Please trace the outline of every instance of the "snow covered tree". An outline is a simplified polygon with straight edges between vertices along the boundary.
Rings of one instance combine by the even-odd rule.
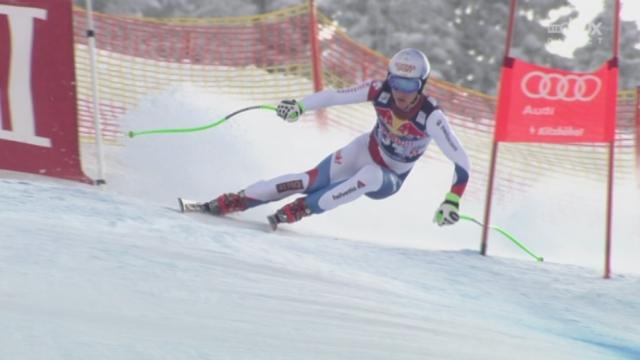
[[[417,2],[409,0],[399,0],[392,2],[373,2],[365,3],[355,0],[346,0],[338,3],[326,1],[318,3],[322,8],[337,19],[349,34],[366,45],[389,56],[403,47],[416,47],[426,52],[432,63],[434,76],[465,86],[494,94],[497,85],[509,18],[509,0],[491,0],[479,1],[455,0],[436,2]],[[563,58],[545,52],[545,45],[548,38],[547,28],[541,25],[540,21],[549,17],[550,11],[571,5],[565,0],[520,0],[518,8],[512,53],[527,60],[539,63],[563,63]],[[560,20],[577,16],[575,10]]]
[[[576,50],[574,54],[576,62],[583,66],[583,69],[588,71],[593,70],[612,57],[613,49],[613,24],[614,0],[605,0],[605,10],[584,30],[589,32],[590,38],[590,42],[585,46]],[[619,87],[623,89],[628,89],[640,86],[640,49],[636,48],[640,40],[640,31],[636,23],[632,21],[622,21],[619,48],[619,62],[620,70]]]
[[[173,16],[177,17],[228,16],[249,15],[259,13],[259,3],[263,3],[267,0],[237,0],[233,1],[233,7],[229,1],[221,0],[147,0],[141,1],[119,0],[93,0],[95,10],[97,11],[120,15],[142,16],[153,17],[169,17]],[[74,0],[79,5],[84,6],[85,0]]]
[[[495,94],[503,55],[509,15],[509,0],[468,0],[426,1],[404,0],[381,1],[343,0],[316,0],[319,9],[337,21],[352,38],[389,57],[402,48],[413,47],[423,50],[429,57],[432,64],[434,76],[457,84]],[[609,57],[611,47],[594,41],[574,52],[574,58],[567,58],[549,52],[546,47],[549,41],[563,39],[563,33],[550,31],[553,26],[562,26],[577,18],[579,9],[567,0],[519,0],[511,54],[527,61],[542,65],[571,69],[589,70]],[[95,10],[118,14],[153,16],[186,16],[191,17],[251,15],[303,3],[308,0],[235,0],[232,7],[227,0],[149,0],[132,2],[128,0],[95,0]],[[638,84],[640,52],[635,46],[640,42],[640,34],[634,22],[625,22],[622,27],[621,67],[623,87],[632,87]],[[593,23],[611,24],[613,0],[606,0],[605,10]],[[602,38],[610,43],[612,25],[592,30],[602,31]],[[546,25],[553,11],[564,9],[563,15]],[[81,6],[85,0],[76,0]]]

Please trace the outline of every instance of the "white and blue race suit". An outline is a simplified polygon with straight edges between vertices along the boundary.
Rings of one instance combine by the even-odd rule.
[[[377,121],[372,131],[359,136],[350,143],[328,156],[312,169],[305,172],[284,175],[270,180],[260,181],[247,187],[245,191],[249,208],[272,201],[276,201],[297,193],[306,193],[305,202],[312,213],[318,214],[354,200],[363,195],[376,199],[386,198],[397,192],[418,159],[422,156],[433,138],[448,159],[454,163],[454,173],[451,191],[462,197],[469,178],[469,161],[466,153],[450,126],[443,112],[429,95],[420,94],[407,111],[396,107],[389,85],[386,81],[369,81],[358,86],[336,90],[325,90],[305,97],[302,101],[305,110],[309,111],[337,105],[372,102],[377,115]]]

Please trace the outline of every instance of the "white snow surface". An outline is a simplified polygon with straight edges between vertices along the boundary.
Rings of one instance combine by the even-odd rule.
[[[537,264],[504,239],[492,235],[489,257],[478,255],[479,227],[465,222],[443,230],[431,224],[432,213],[450,184],[451,167],[420,163],[399,195],[383,201],[364,199],[271,233],[263,217],[283,203],[271,204],[225,219],[198,214],[184,215],[176,211],[176,196],[207,200],[224,191],[237,191],[253,181],[312,167],[328,153],[347,143],[353,134],[319,130],[312,120],[287,125],[268,112],[254,111],[204,133],[134,138],[107,150],[107,186],[98,187],[6,172],[0,173],[0,359],[520,359],[640,359],[640,278],[636,262],[606,281],[588,257],[567,257],[564,248],[555,252],[551,241],[526,244],[543,252],[546,262]],[[131,129],[197,125],[250,103],[188,88],[179,88],[152,96],[126,117],[126,126]],[[91,149],[84,151],[86,173],[93,176]],[[635,249],[632,240],[622,247]]]

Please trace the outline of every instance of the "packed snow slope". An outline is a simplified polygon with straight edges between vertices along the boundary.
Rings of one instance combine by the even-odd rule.
[[[0,359],[517,359],[640,359],[640,276],[628,272],[603,281],[600,269],[551,262],[537,263],[518,254],[513,258],[477,255],[477,229],[469,225],[433,230],[431,214],[450,182],[449,168],[426,165],[416,176],[417,181],[388,201],[363,200],[274,233],[268,231],[263,216],[280,205],[274,204],[226,219],[197,214],[183,215],[176,210],[175,196],[207,199],[222,191],[238,190],[249,182],[314,163],[350,138],[337,132],[320,135],[312,124],[297,123],[295,132],[265,112],[203,134],[140,138],[108,149],[108,184],[101,188],[12,173],[0,173]],[[181,126],[195,124],[217,105],[221,113],[241,104],[219,97],[223,102],[212,104],[179,90],[152,98],[128,116],[132,128],[169,126],[179,118]]]
[[[4,222],[0,230],[0,359],[470,359],[640,359],[640,282],[638,277],[619,275],[604,281],[597,273],[581,267],[480,256],[474,251],[435,251],[308,235],[298,229],[269,234],[264,223],[216,219],[203,215],[185,216],[174,209],[81,185],[34,180],[0,180],[0,213]]]

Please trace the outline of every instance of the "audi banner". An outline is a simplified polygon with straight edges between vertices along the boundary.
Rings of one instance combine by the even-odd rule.
[[[16,171],[33,173],[87,182],[91,181],[82,173],[79,155],[72,19],[72,0],[0,0],[0,168]]]
[[[496,122],[496,141],[503,142],[568,143],[593,142],[610,142],[614,139],[618,73],[617,61],[610,61],[593,73],[579,73],[537,66],[514,58],[508,58],[502,69],[500,94]]]

